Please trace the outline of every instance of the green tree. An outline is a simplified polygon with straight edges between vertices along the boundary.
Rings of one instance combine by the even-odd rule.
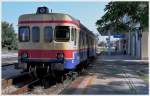
[[[127,25],[122,23],[122,19],[125,14],[129,14],[127,15],[130,16],[131,20],[132,23],[136,23],[138,20],[141,24],[143,29],[146,28],[148,28],[148,2],[111,2],[107,4],[104,10],[106,12],[102,17],[101,19],[97,20],[96,24],[97,26],[98,31],[100,32],[103,31],[101,32],[105,32],[111,27],[113,27],[113,30],[117,32],[118,31],[127,31],[129,29]],[[109,24],[107,23],[110,22]]]
[[[2,22],[2,48],[7,48],[9,50],[13,50],[11,49],[16,50],[18,48],[17,45],[17,37],[12,24],[10,24],[7,22]]]

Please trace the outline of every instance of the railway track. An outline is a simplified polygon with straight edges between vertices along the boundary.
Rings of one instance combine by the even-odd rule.
[[[12,77],[7,79],[3,80],[3,85],[2,85],[3,87],[2,94],[13,95],[24,94],[32,92],[36,86],[40,86],[43,90],[48,88],[52,90],[56,89],[55,90],[55,91],[59,89],[59,90],[61,89],[62,90],[75,80],[76,78],[84,74],[85,73],[81,73],[77,76],[76,74],[76,77],[69,77],[65,79],[64,80],[61,84],[60,82],[55,79],[57,78],[51,78],[49,74],[45,75],[44,77],[39,79],[35,78],[31,78],[29,74],[30,73],[25,73],[23,74],[22,74],[19,76]],[[55,87],[56,85],[57,87],[57,88]],[[5,82],[6,84],[4,84]],[[3,86],[5,85],[5,87]]]
[[[30,82],[17,89],[18,90],[14,91],[11,93],[10,94],[14,95],[23,94],[30,91],[34,85],[36,83],[40,81],[40,79],[36,79],[34,80],[33,80]]]
[[[66,76],[67,74],[67,79],[66,77],[61,84],[60,81],[57,81],[56,78],[50,78],[52,77],[48,75],[50,74],[45,75],[44,77],[39,79],[35,78],[32,78],[29,74],[28,72],[24,73],[22,73],[16,76],[12,76],[8,78],[3,79],[2,81],[2,85],[3,91],[2,89],[2,94],[11,94],[15,95],[20,94],[24,94],[32,92],[36,86],[39,86],[43,88],[43,89],[48,88],[57,89],[52,87],[58,85],[58,89],[62,89],[77,78],[78,77],[84,74],[85,73],[80,71],[77,75],[77,72],[73,72],[65,74]],[[3,69],[7,69],[6,65],[2,67],[6,67]],[[9,67],[10,65],[7,65],[9,69]],[[10,64],[12,65],[14,64]],[[60,87],[61,86],[63,87]]]
[[[19,58],[17,57],[11,57],[7,58],[2,58],[2,67],[9,66],[10,65],[14,65],[18,63],[17,59]]]
[[[16,62],[14,63],[7,64],[9,63],[2,64],[2,67],[12,66],[18,63]]]
[[[3,91],[2,89],[2,94],[22,94],[28,91],[29,91],[29,90],[32,86],[34,84],[40,80],[38,79],[33,78],[28,74],[30,73],[25,72],[27,73],[25,73],[15,76],[7,78],[2,81],[2,85]]]
[[[2,88],[5,88],[12,85],[18,83],[16,82],[24,81],[22,80],[26,78],[30,75],[28,73],[25,73],[21,74],[13,76],[8,77],[3,79],[2,82]]]
[[[6,81],[9,82],[9,84],[7,83],[7,86],[5,86],[5,89],[7,89],[2,91],[3,94],[8,94],[6,95],[10,94],[13,95],[24,94],[29,92],[33,90],[35,86],[39,86],[43,88],[43,89],[48,88],[54,86],[58,84],[58,82],[53,82],[51,81],[55,81],[57,80],[53,80],[49,79],[49,75],[44,76],[43,78],[39,79],[33,79],[30,77],[27,78],[26,76],[26,80],[24,79],[25,81],[19,80],[20,78],[25,78],[25,76],[18,76],[13,78],[15,79],[9,79]],[[66,84],[71,82],[71,80],[67,80],[62,83],[62,84]],[[19,81],[17,81],[18,79]]]

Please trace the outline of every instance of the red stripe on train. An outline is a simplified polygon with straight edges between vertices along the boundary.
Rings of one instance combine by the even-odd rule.
[[[32,23],[30,24],[35,23],[65,23],[74,24],[78,26],[80,25],[78,21],[74,21],[62,20],[40,20],[38,21],[32,20],[28,21],[19,21],[18,24],[28,24]]]
[[[64,53],[66,59],[67,58],[73,58],[73,52],[76,52],[78,50],[31,50],[25,49],[21,49],[18,51],[19,57],[22,53],[27,52],[30,58],[56,58],[58,52],[59,53]]]

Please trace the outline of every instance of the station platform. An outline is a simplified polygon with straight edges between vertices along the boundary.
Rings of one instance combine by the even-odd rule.
[[[148,61],[145,61],[137,60],[133,57],[127,55],[115,54],[115,53],[111,55],[110,56],[104,53],[104,54],[99,55],[96,59],[96,60],[89,65],[92,67],[87,70],[87,75],[83,76],[80,77],[71,84],[60,93],[61,94],[88,94],[103,95],[101,94],[110,95],[115,95],[134,94],[144,94],[144,95],[148,94],[148,70]]]

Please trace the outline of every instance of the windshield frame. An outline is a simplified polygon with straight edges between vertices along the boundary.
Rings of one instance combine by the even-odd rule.
[[[70,39],[71,35],[70,37],[71,33],[70,34],[71,30],[70,28],[71,26],[57,25],[59,26],[55,26],[54,33],[54,40],[57,42],[69,42],[70,40]],[[69,37],[65,39],[64,37],[64,39],[60,39],[56,38],[56,28],[58,27],[68,27],[69,29]]]

